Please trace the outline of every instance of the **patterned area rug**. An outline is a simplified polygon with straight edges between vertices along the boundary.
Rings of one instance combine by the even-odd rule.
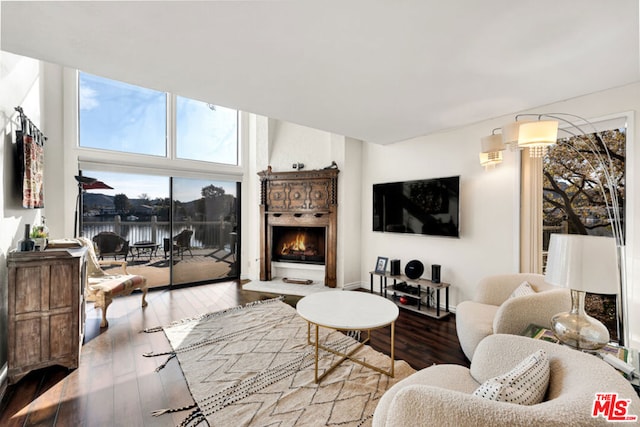
[[[203,315],[196,319],[184,320],[163,328],[151,328],[147,332],[164,330],[174,352],[149,354],[145,356],[171,355],[177,357],[194,400],[195,404],[178,410],[193,409],[181,425],[185,426],[196,425],[205,420],[211,426],[370,426],[374,410],[381,396],[391,385],[415,372],[405,361],[396,361],[394,379],[347,360],[329,374],[318,384],[314,384],[314,347],[307,344],[307,322],[297,315],[296,310],[277,298],[227,310]],[[357,341],[339,332],[321,328],[320,338],[327,346],[344,351],[356,345]],[[371,364],[386,369],[390,366],[390,358],[365,345],[355,355]],[[320,350],[319,375],[338,359],[336,355]],[[157,415],[167,412],[175,410],[159,410]]]

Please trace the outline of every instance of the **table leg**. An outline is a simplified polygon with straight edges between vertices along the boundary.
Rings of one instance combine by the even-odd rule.
[[[449,290],[448,286],[445,290],[445,306],[446,312],[449,312]]]
[[[394,377],[395,357],[395,321],[390,324],[391,330],[391,366],[389,370],[385,370],[379,367],[370,364],[353,356],[357,351],[370,341],[371,329],[366,330],[368,331],[367,337],[364,341],[360,342],[347,353],[344,353],[320,344],[318,339],[319,325],[314,324],[316,336],[315,345],[315,368],[314,375],[315,383],[319,383],[322,379],[330,373],[343,362],[347,359],[380,373],[384,374],[390,377]],[[335,362],[319,376],[318,373],[319,349],[330,352],[340,357],[340,359]]]
[[[373,293],[373,285],[374,287],[373,283],[374,279],[373,280],[373,275],[374,274],[370,273],[370,293]]]
[[[315,324],[315,381],[316,385],[319,381],[318,374],[318,365],[319,345],[319,328],[318,324]]]
[[[391,323],[391,338],[390,343],[391,349],[390,354],[391,360],[391,364],[390,377],[394,377],[395,354],[395,353],[395,321]]]

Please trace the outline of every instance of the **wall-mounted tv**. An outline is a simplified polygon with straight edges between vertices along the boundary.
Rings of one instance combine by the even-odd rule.
[[[378,184],[373,184],[373,231],[421,234],[438,236],[459,237],[459,200],[460,176]]]

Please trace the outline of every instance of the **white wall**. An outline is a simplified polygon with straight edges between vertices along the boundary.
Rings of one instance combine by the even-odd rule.
[[[361,264],[363,282],[369,283],[368,271],[373,271],[377,256],[400,259],[402,271],[407,262],[414,259],[419,260],[425,265],[425,277],[430,277],[431,264],[442,265],[441,276],[442,281],[451,284],[450,292],[451,304],[471,298],[476,278],[495,273],[517,270],[517,253],[514,249],[515,230],[517,226],[516,210],[518,201],[517,186],[518,168],[515,153],[506,153],[507,161],[500,167],[487,172],[480,166],[478,157],[480,136],[491,132],[484,125],[428,136],[386,146],[364,144],[362,192],[363,196],[362,219],[362,253]],[[372,185],[378,183],[452,176],[460,175],[460,238],[453,238],[376,232],[372,232]]]
[[[506,151],[504,164],[485,172],[479,165],[478,155],[481,137],[490,134],[493,129],[513,120],[515,114],[458,129],[418,138],[387,146],[365,143],[363,147],[362,214],[362,239],[361,280],[368,286],[368,271],[373,269],[377,256],[402,259],[402,269],[408,260],[417,259],[424,263],[427,278],[431,264],[442,264],[442,280],[451,283],[451,303],[454,305],[473,296],[475,284],[486,274],[518,272],[519,158],[515,153]],[[446,176],[461,175],[461,237],[457,239],[412,235],[399,235],[372,232],[372,187],[373,183]],[[640,185],[640,176],[634,172],[640,167],[640,149],[636,149],[640,136],[637,112],[640,108],[640,83],[631,85],[537,108],[531,112],[564,112],[579,115],[592,120],[628,112],[636,112],[634,121],[630,122],[627,143],[627,264],[629,297],[629,320],[633,343],[637,347],[640,342],[640,248],[640,229],[636,225],[640,219],[640,198],[635,195]]]
[[[256,195],[243,205],[243,215],[247,216],[249,222],[245,225],[250,231],[250,236],[245,240],[243,249],[247,254],[248,279],[259,280],[259,179],[256,172],[264,170],[270,165],[274,171],[295,171],[291,166],[295,163],[304,163],[304,170],[322,169],[335,161],[340,171],[338,178],[338,244],[337,287],[348,285],[359,286],[360,269],[359,262],[360,228],[353,225],[358,223],[360,210],[361,141],[287,122],[255,116],[251,117],[250,140],[255,146],[250,147],[248,174],[246,178],[248,191]]]
[[[41,124],[42,103],[40,90],[41,76],[40,62],[0,51],[0,111],[0,120],[2,127],[2,142],[0,146],[0,162],[2,169],[0,176],[0,239],[0,391],[6,379],[7,369],[7,275],[6,260],[8,252],[16,248],[18,241],[22,239],[25,224],[41,224],[42,209],[22,209],[22,199],[16,183],[17,170],[14,166],[15,132],[18,127],[17,114],[13,108],[20,105],[28,117],[46,134],[46,129]],[[45,186],[45,207],[51,200],[51,192]],[[50,143],[45,145],[45,157],[50,155],[51,151]],[[49,171],[45,167],[45,181]]]

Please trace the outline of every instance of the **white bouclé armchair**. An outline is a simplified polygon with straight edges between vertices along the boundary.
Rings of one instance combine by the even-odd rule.
[[[491,334],[511,334],[520,335],[530,324],[534,324],[545,327],[549,327],[551,319],[557,313],[570,311],[571,305],[570,291],[565,288],[559,288],[545,282],[543,274],[517,273],[489,276],[484,278],[478,283],[473,301],[463,301],[456,306],[456,329],[461,347],[468,359],[472,360],[475,348],[482,339]],[[532,294],[511,298],[512,293],[526,280],[536,292]]]
[[[631,385],[620,373],[596,356],[580,352],[562,345],[515,335],[496,334],[487,337],[479,344],[470,368],[457,365],[435,365],[419,371],[402,380],[390,388],[381,398],[374,413],[373,427],[438,426],[492,426],[505,427],[524,426],[604,426],[613,424],[601,413],[592,418],[595,393],[617,393],[617,400],[628,400],[626,408],[627,415],[640,417],[640,399]],[[508,372],[529,355],[540,349],[544,350],[548,356],[550,371],[546,395],[541,403],[530,405],[496,401],[473,395],[474,391],[485,381]],[[633,422],[623,424],[638,425]]]

